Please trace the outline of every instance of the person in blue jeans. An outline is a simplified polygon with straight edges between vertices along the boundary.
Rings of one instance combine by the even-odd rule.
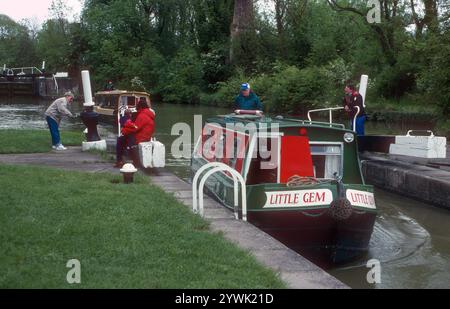
[[[74,116],[67,107],[74,101],[74,96],[71,92],[67,92],[63,97],[56,100],[49,106],[45,113],[46,119],[50,132],[52,140],[52,148],[55,150],[60,151],[67,150],[61,142],[59,127],[63,116],[74,118]]]
[[[258,96],[251,90],[250,84],[246,83],[245,83],[241,85],[241,89],[240,93],[235,99],[235,109],[238,110],[249,110],[262,111],[263,107]]]
[[[344,107],[349,116],[352,130],[356,132],[358,136],[365,136],[365,128],[366,114],[364,105],[363,98],[356,89],[353,85],[348,85],[345,89]],[[356,128],[354,128],[354,119],[356,115]],[[355,107],[359,107],[359,114],[357,108]]]

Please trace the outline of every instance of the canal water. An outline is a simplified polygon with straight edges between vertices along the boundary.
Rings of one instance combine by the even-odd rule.
[[[355,263],[328,271],[334,276],[353,288],[450,288],[450,212],[394,194],[380,190],[376,191],[377,202],[380,212],[372,238],[368,256]],[[153,106],[157,113],[157,120],[156,137],[166,145],[168,154],[167,159],[168,168],[175,174],[184,179],[188,179],[190,175],[188,159],[176,159],[172,156],[170,147],[173,140],[178,137],[171,135],[173,124],[183,122],[193,127],[194,115],[203,115],[204,119],[219,114],[229,113],[228,109],[208,107],[183,105],[162,105]],[[36,100],[28,98],[9,100],[0,98],[0,129],[46,129],[46,124],[43,118],[43,113],[50,102]],[[368,284],[367,279],[367,262],[373,258],[381,262],[381,283],[374,285]],[[381,134],[386,133],[405,134],[403,127],[378,125],[368,123],[367,130],[369,134]],[[84,130],[83,125],[77,121],[63,120],[62,130],[67,129]],[[114,131],[111,126],[100,126],[99,131],[103,138],[114,138]],[[75,113],[81,111],[81,104],[75,103],[72,108]],[[410,129],[423,129],[412,125]]]

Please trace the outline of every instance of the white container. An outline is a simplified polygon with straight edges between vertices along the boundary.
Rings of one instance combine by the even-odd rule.
[[[139,144],[139,154],[141,163],[144,168],[161,168],[165,167],[165,146],[161,143],[154,139],[150,142],[142,143]]]
[[[155,140],[154,142],[153,149],[153,166],[156,168],[161,168],[165,167],[165,155],[166,151],[165,150],[165,146],[161,143]]]
[[[103,151],[107,151],[107,144],[106,140],[100,140],[102,141],[88,142],[83,142],[82,145],[82,151],[84,152],[94,150]]]
[[[409,131],[406,136],[397,136],[395,144],[391,145],[390,150],[390,154],[401,155],[424,158],[433,159],[435,158],[438,159],[446,158],[447,152],[447,141],[446,137],[438,137],[434,135],[432,131],[427,131],[432,134],[429,136],[415,136],[411,135],[412,131]]]

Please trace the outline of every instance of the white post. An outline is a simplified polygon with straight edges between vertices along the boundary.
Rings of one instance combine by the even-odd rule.
[[[7,71],[6,70],[6,64],[4,64],[3,68],[3,72]]]
[[[84,97],[85,101],[84,106],[93,106],[94,104],[92,96],[91,85],[89,71],[82,71],[82,78]]]
[[[54,74],[52,75],[55,86],[56,93],[59,95],[59,87],[58,83]]]
[[[368,85],[369,77],[368,75],[363,75],[361,76],[360,87],[359,92],[363,98],[363,104],[365,108],[366,106],[366,98]]]
[[[82,76],[82,80],[85,103],[82,105],[85,107],[92,107],[96,104],[93,101],[91,86],[90,77],[89,71],[86,70],[81,72]],[[99,140],[101,141],[89,142],[83,142],[82,145],[82,150],[83,152],[91,150],[95,150],[106,151],[107,149],[107,145],[106,140]]]
[[[45,66],[46,62],[44,61],[43,60],[42,67],[43,72],[45,70]]]

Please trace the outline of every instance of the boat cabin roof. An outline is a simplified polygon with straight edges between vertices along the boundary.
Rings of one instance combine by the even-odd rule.
[[[208,162],[222,162],[241,172],[249,185],[265,183],[286,183],[291,176],[298,175],[302,177],[314,177],[320,179],[334,179],[336,173],[342,176],[345,183],[364,184],[359,164],[357,142],[355,132],[346,129],[344,124],[317,122],[292,118],[274,117],[276,118],[230,114],[207,119],[206,126],[213,127],[213,130],[205,129],[196,147],[195,153],[200,152],[199,156]],[[260,169],[261,164],[274,164],[271,159],[269,161],[258,153],[255,159],[252,154],[264,144],[264,138],[271,139],[270,143],[266,139],[266,146],[275,151],[276,155],[269,158],[278,158],[278,163],[274,169]],[[238,155],[231,159],[226,158],[222,151],[227,148],[229,137],[216,139],[211,136],[225,135],[231,132],[237,133],[235,139],[238,146],[233,149]],[[211,159],[205,158],[203,151],[209,147],[210,143],[215,144]],[[278,132],[271,132],[271,124],[278,124]],[[223,132],[213,132],[215,127],[223,128]],[[263,139],[262,143],[255,141],[259,137]],[[258,136],[259,132],[264,134]]]
[[[123,95],[129,95],[142,96],[146,96],[150,97],[150,94],[145,92],[134,91],[122,90],[114,90],[112,91],[102,91],[95,93],[96,97],[98,95],[108,96],[108,95],[112,96]]]
[[[353,131],[346,129],[345,125],[336,123],[319,122],[315,121],[304,120],[292,118],[285,118],[280,116],[275,118],[243,115],[229,114],[231,115],[226,115],[218,116],[207,119],[206,123],[213,124],[217,124],[225,127],[229,124],[236,123],[234,124],[240,123],[244,125],[250,124],[254,124],[256,129],[258,130],[262,127],[266,130],[272,124],[278,124],[280,129],[293,128],[313,128],[328,129],[349,132],[353,132]],[[249,131],[249,127],[242,127],[241,131]],[[239,126],[236,126],[236,130],[240,131]]]

